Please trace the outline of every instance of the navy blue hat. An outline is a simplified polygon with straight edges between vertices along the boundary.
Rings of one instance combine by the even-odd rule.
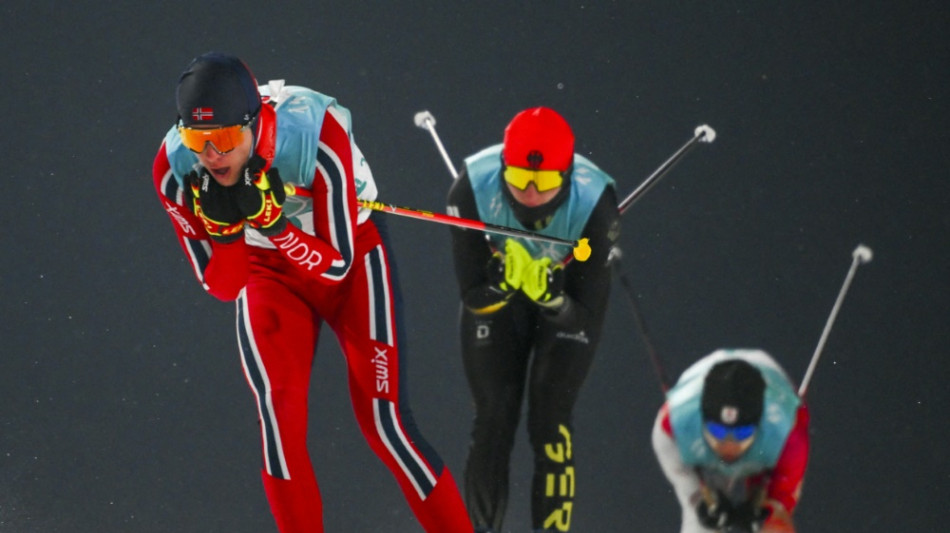
[[[711,368],[705,377],[701,401],[702,416],[704,420],[709,420],[729,426],[740,426],[759,423],[763,411],[764,395],[766,385],[760,371],[748,362],[740,359],[733,359],[718,363]]]
[[[185,127],[205,124],[223,126],[249,123],[255,118],[261,107],[261,99],[255,77],[245,63],[236,57],[216,52],[210,52],[197,57],[188,66],[179,78],[176,94],[178,114]]]

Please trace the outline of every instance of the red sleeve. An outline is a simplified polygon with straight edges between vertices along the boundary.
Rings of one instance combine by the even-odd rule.
[[[800,497],[801,488],[806,469],[809,451],[809,437],[808,433],[809,421],[809,413],[804,402],[798,409],[796,422],[787,439],[781,455],[772,474],[768,492],[768,498],[777,501],[783,505],[788,513],[792,513]]]
[[[659,415],[661,417],[660,422],[661,427],[664,432],[671,437],[673,436],[672,428],[670,419],[669,410],[669,405],[666,401],[661,407]]]
[[[317,155],[317,166],[312,187],[314,230],[317,237],[334,248],[340,256],[322,274],[324,281],[337,282],[344,278],[352,264],[359,207],[354,174],[351,140],[347,127],[331,106],[326,111],[319,139],[320,143]]]
[[[179,243],[190,263],[197,278],[208,292],[219,299],[226,301],[234,300],[246,283],[248,275],[247,246],[243,240],[224,245],[211,241],[197,217],[185,206],[179,185],[171,170],[163,142],[153,162],[153,184],[165,211],[169,215]]]
[[[193,213],[185,207],[179,186],[171,171],[164,144],[163,142],[153,162],[153,184],[165,211],[171,219],[173,226],[180,240],[184,238],[197,239],[206,239],[207,235],[201,223]]]
[[[231,243],[223,244],[211,241],[212,251],[211,259],[204,273],[204,286],[210,294],[223,301],[234,301],[247,283],[249,275],[248,247],[243,238]]]
[[[287,222],[286,228],[281,234],[269,238],[271,242],[277,249],[291,264],[315,277],[319,281],[328,281],[321,276],[336,262],[340,260],[341,256],[338,251],[321,239],[311,235]]]

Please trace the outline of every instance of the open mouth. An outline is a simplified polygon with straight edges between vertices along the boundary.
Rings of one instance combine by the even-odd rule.
[[[226,178],[229,173],[230,167],[224,167],[211,169],[210,170],[214,176],[221,178]]]

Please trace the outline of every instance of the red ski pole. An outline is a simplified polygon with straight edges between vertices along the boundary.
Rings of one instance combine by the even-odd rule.
[[[576,241],[547,236],[527,231],[444,214],[407,207],[401,207],[376,201],[358,200],[361,206],[372,210],[447,225],[471,229],[491,233],[523,238],[531,240],[569,246],[573,249],[573,257],[579,261],[585,261],[590,257],[591,251],[587,238],[582,238]],[[288,195],[311,196],[311,192],[307,189],[291,184],[284,184],[285,191]]]

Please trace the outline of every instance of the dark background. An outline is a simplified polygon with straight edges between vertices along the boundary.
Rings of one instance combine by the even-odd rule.
[[[382,201],[440,211],[451,179],[427,132],[412,125],[415,112],[429,109],[454,161],[500,139],[506,123],[520,109],[545,104],[560,111],[575,129],[578,150],[614,176],[624,197],[704,123],[716,128],[716,143],[699,146],[623,218],[624,265],[669,374],[674,378],[693,361],[719,347],[759,347],[773,354],[797,382],[804,373],[858,243],[874,249],[874,261],[859,269],[810,386],[812,456],[797,519],[800,531],[942,531],[950,482],[947,454],[948,234],[948,9],[944,2],[595,2],[341,3],[219,1],[98,3],[8,0],[0,8],[3,108],[0,292],[0,532],[274,532],[261,485],[256,411],[242,373],[234,339],[233,307],[204,293],[190,271],[151,185],[151,160],[174,116],[174,86],[189,59],[212,48],[237,54],[248,62],[261,82],[278,77],[333,95],[353,112],[355,137],[373,167]],[[662,396],[624,293],[615,284],[601,348],[576,410],[577,495],[573,529],[582,532],[678,531],[679,510],[649,448],[649,430]],[[419,426],[459,478],[466,451],[471,408],[459,360],[455,319],[457,306],[447,228],[402,218],[390,220],[406,303],[412,404]],[[359,437],[346,396],[343,362],[332,336],[326,333],[317,355],[312,388],[312,453],[326,503],[325,521],[329,532],[406,532],[419,530],[392,478]],[[516,448],[507,532],[528,530],[529,461],[523,428]]]

